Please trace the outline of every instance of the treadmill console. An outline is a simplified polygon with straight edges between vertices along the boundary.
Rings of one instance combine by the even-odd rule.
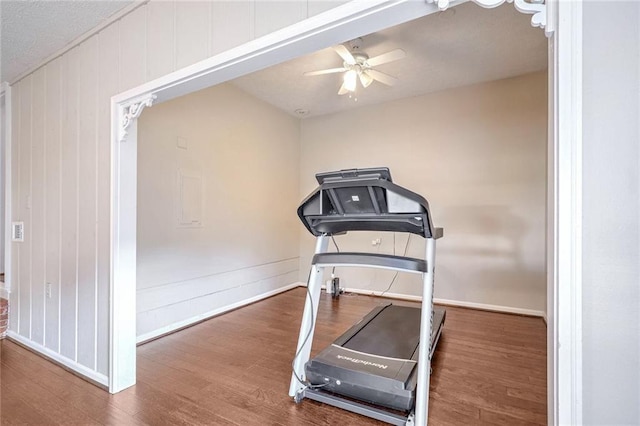
[[[298,215],[305,226],[314,236],[325,234],[330,235],[359,230],[364,231],[378,231],[407,232],[420,235],[426,238],[438,237],[432,223],[428,202],[421,196],[392,182],[389,169],[384,167],[378,168],[352,169],[320,173],[316,175],[319,186],[302,203],[298,209]]]

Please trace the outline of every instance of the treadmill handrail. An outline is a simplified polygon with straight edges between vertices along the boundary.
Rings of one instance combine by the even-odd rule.
[[[319,253],[314,255],[312,262],[313,265],[350,265],[368,267],[376,267],[401,270],[408,272],[416,272],[423,273],[427,271],[427,264],[426,260],[407,257],[374,253],[342,252],[336,253]]]

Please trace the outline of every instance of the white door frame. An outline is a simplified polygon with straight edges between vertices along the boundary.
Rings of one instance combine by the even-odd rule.
[[[547,184],[554,216],[548,218],[548,234],[554,237],[548,241],[549,258],[547,291],[553,295],[548,298],[548,316],[552,318],[548,328],[548,366],[548,393],[555,398],[549,398],[549,420],[557,424],[581,425],[582,423],[582,208],[582,2],[557,0],[554,7],[550,9],[557,29],[552,36],[549,75],[550,111],[549,169],[555,180]]]
[[[109,391],[115,393],[135,384],[136,372],[135,300],[136,296],[136,190],[137,120],[145,107],[196,91],[296,57],[433,13],[449,7],[449,0],[422,1],[410,0],[369,0],[348,3],[115,96],[111,100],[111,140],[112,146],[111,223],[110,342]],[[550,39],[549,94],[550,98],[549,119],[548,191],[547,232],[548,271],[547,290],[550,294],[548,306],[548,362],[549,422],[553,424],[580,424],[582,410],[581,363],[581,216],[581,50],[582,17],[580,3],[549,0],[547,5],[514,0],[516,9],[532,15],[532,26],[545,26]],[[492,7],[502,4],[506,0],[472,0],[484,7]]]

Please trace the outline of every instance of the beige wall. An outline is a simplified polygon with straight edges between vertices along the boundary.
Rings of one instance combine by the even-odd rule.
[[[137,335],[146,338],[163,329],[246,299],[275,290],[298,281],[298,231],[296,209],[299,199],[299,120],[249,95],[229,84],[223,84],[158,105],[145,111],[138,123],[138,199],[137,272],[138,298]],[[193,208],[194,203],[201,206],[200,223],[187,227],[179,221],[181,207]],[[191,180],[186,192],[197,187],[198,194],[189,202],[180,201],[179,173]],[[178,147],[177,141],[180,136],[183,147]]]
[[[388,166],[395,182],[425,196],[430,203],[435,224],[445,228],[445,237],[438,241],[435,297],[445,299],[540,311],[546,311],[545,226],[547,103],[546,71],[510,79],[454,89],[341,113],[303,120],[301,146],[301,197],[307,195],[316,185],[314,178],[316,172],[355,167]],[[336,238],[342,250],[393,252],[393,234],[354,233]],[[375,270],[346,270],[338,270],[345,287],[377,291],[386,290],[394,274]],[[412,275],[400,275],[389,292],[407,295],[421,295],[420,279]],[[301,280],[306,280],[314,239],[305,231],[301,236]],[[423,256],[424,241],[416,236],[411,239],[408,251],[409,256]],[[396,238],[396,254],[403,254],[407,236],[399,233]],[[381,247],[372,247],[372,240],[381,237]]]

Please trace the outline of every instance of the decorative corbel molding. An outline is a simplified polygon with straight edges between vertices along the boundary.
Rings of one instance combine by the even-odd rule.
[[[145,107],[151,107],[157,96],[150,94],[133,102],[125,106],[119,107],[120,115],[118,133],[118,139],[121,143],[126,139],[127,131],[132,122],[140,116]]]
[[[475,3],[484,8],[492,8],[500,6],[506,2],[513,3],[515,7],[519,12],[532,15],[531,23],[533,27],[538,27],[543,29],[547,27],[547,4],[549,0],[496,0],[471,0]],[[425,0],[429,3],[436,3],[438,8],[442,11],[448,9],[451,3],[451,0]],[[547,31],[547,35],[549,35],[549,31]]]

